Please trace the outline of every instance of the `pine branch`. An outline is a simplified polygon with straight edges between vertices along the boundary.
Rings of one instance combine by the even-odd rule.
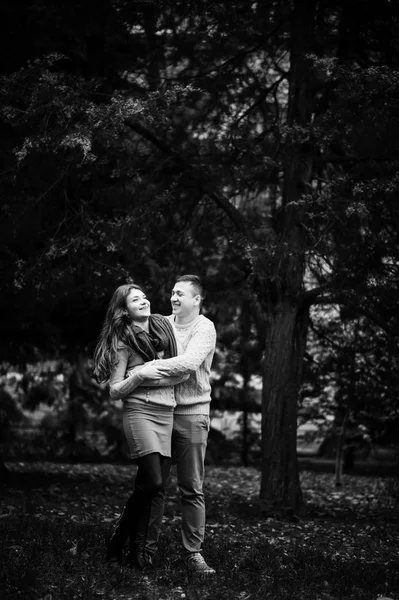
[[[210,182],[210,177],[206,172],[193,165],[167,143],[159,138],[152,132],[141,124],[131,120],[126,120],[125,124],[131,129],[146,139],[161,151],[169,156],[174,158],[181,171],[186,171],[191,172],[194,178],[195,178],[204,194],[208,196],[218,206],[224,211],[239,232],[249,239],[252,237],[248,227],[241,212],[236,209],[233,204],[216,190]]]
[[[365,317],[383,330],[387,334],[394,337],[399,337],[399,325],[393,324],[381,317],[374,311],[368,309],[361,304],[361,300],[357,299],[356,301],[350,299],[345,293],[345,291],[339,292],[328,292],[326,287],[320,286],[304,293],[301,299],[303,304],[308,306],[315,305],[340,305],[352,310],[360,316],[361,315]]]

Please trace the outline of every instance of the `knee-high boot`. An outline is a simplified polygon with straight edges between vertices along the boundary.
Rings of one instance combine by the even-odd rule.
[[[137,567],[142,570],[146,568],[150,568],[153,566],[152,559],[152,555],[146,551],[146,542],[151,510],[151,499],[141,510],[136,523],[136,528],[131,530],[129,538],[129,550],[127,558],[127,566],[132,567]]]
[[[137,556],[139,552],[138,548],[144,545],[145,543],[150,513],[150,503],[154,492],[151,486],[139,485],[135,489],[125,506],[107,546],[107,551],[106,558],[108,562],[113,563],[122,564],[123,552],[124,546],[128,536]]]
[[[128,500],[119,518],[115,528],[107,544],[106,557],[107,562],[120,565],[122,565],[123,551],[126,541],[130,534],[132,520],[134,520],[134,516],[137,509],[136,504],[135,493],[133,493]]]

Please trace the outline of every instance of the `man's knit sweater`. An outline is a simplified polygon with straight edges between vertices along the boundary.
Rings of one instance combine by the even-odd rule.
[[[175,376],[190,372],[189,379],[175,387],[175,396],[177,404],[175,414],[183,415],[192,414],[204,414],[209,415],[209,407],[211,398],[210,372],[216,344],[216,332],[213,322],[201,314],[188,325],[177,325],[174,320],[174,315],[167,316],[174,329],[178,350],[178,356],[158,361],[169,375]]]

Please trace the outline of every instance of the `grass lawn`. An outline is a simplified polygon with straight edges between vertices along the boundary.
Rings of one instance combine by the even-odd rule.
[[[169,482],[168,497],[159,555],[161,562],[157,569],[146,574],[125,568],[113,570],[103,562],[105,541],[132,487],[136,467],[113,465],[34,463],[10,463],[11,481],[1,486],[0,511],[0,600],[34,599],[39,600],[77,599],[198,600],[330,600],[376,600],[380,595],[399,600],[399,547],[398,482],[387,478],[344,476],[344,487],[334,489],[332,474],[301,472],[302,487],[307,509],[302,519],[296,523],[259,519],[257,505],[261,474],[255,468],[233,467],[208,467],[206,477],[207,529],[204,553],[207,560],[217,571],[217,575],[204,581],[188,578],[180,557],[180,509],[174,473]]]

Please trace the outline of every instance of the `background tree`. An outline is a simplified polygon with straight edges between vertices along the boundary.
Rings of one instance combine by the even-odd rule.
[[[346,311],[336,311],[331,311],[328,321],[323,315],[313,314],[312,327],[308,349],[312,359],[312,377],[307,379],[306,394],[312,405],[320,417],[328,412],[331,417],[337,410],[343,414],[348,410],[351,422],[363,429],[368,439],[375,444],[394,444],[397,438],[398,425],[397,414],[398,407],[396,390],[398,383],[397,371],[398,351],[397,338],[390,335],[364,317],[357,317]]]

